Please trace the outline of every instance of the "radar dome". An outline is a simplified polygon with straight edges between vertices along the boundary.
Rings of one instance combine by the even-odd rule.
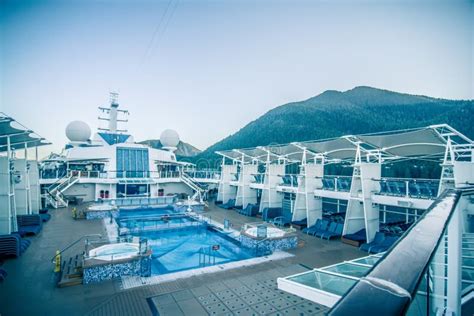
[[[89,126],[85,122],[81,121],[72,121],[67,125],[66,130],[66,135],[69,140],[73,142],[84,142],[88,140],[90,138],[91,134],[91,130]]]
[[[178,134],[175,130],[167,129],[161,133],[160,137],[160,141],[163,147],[175,148],[178,146],[180,139]]]

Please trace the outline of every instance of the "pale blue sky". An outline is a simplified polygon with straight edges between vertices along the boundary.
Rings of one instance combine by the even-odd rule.
[[[164,128],[176,129],[183,140],[203,149],[234,132],[270,109],[287,102],[303,100],[329,89],[346,90],[359,85],[366,85],[403,92],[446,98],[473,99],[473,3],[469,1],[291,1],[167,1],[0,1],[0,109],[52,141],[55,145],[44,150],[58,150],[67,142],[63,131],[69,121],[76,119],[87,121],[93,130],[98,126],[96,106],[107,105],[109,91],[119,91],[121,106],[131,111],[128,127],[137,140],[157,138]]]

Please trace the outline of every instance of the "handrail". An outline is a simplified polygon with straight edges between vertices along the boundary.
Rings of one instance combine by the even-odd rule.
[[[412,226],[370,271],[367,275],[359,280],[338,302],[330,311],[329,315],[404,315],[408,309],[416,294],[418,287],[422,280],[429,265],[436,253],[439,243],[444,240],[445,232],[452,215],[455,211],[462,194],[468,193],[472,195],[473,189],[463,190],[450,189],[443,192],[440,196],[421,217],[416,224]]]
[[[82,236],[78,239],[67,246],[63,249],[58,252],[60,253],[56,253],[52,258],[51,261],[55,262],[54,261],[56,257],[64,252],[69,249],[80,241],[85,238],[92,237],[99,237],[101,240],[102,236],[101,234],[87,234],[89,235],[84,235]]]

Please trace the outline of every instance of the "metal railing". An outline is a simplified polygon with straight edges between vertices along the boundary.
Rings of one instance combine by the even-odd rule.
[[[112,205],[119,206],[158,206],[169,205],[175,203],[177,199],[176,195],[169,196],[149,197],[134,197],[112,198],[103,198],[98,200],[103,203],[108,203]]]
[[[187,174],[190,177],[195,179],[220,180],[220,172],[216,170],[207,170],[203,171],[199,170],[186,170],[182,171],[176,170],[146,171],[116,171],[112,170],[108,171],[82,170],[66,170],[44,171],[41,171],[40,176],[41,179],[55,179],[59,180],[65,177],[69,177],[73,176],[81,178],[94,179],[118,179],[153,178],[157,179],[162,178],[168,179],[171,178],[180,178],[183,173]]]
[[[69,244],[57,253],[51,258],[51,262],[55,263],[54,262],[55,260],[58,255],[63,255],[63,253],[70,249],[81,241],[85,239],[86,240],[86,244],[89,243],[89,239],[93,237],[96,238],[102,239],[102,235],[100,234],[87,234],[89,235],[84,235],[79,238],[71,243]]]
[[[196,229],[207,227],[207,223],[196,220],[189,220],[190,217],[184,214],[169,214],[171,215],[151,216],[137,219],[135,218],[123,219],[119,221],[119,235],[146,232],[165,232],[173,230],[181,230],[189,228]],[[176,219],[183,219],[180,221],[176,221]]]
[[[340,192],[349,192],[351,187],[352,177],[350,176],[325,176],[321,178],[323,186],[322,189],[325,190]]]
[[[183,173],[194,179],[206,179],[219,180],[220,178],[221,173],[217,170],[184,170]]]
[[[433,179],[423,179],[401,178],[382,178],[375,180],[380,182],[380,191],[377,193],[381,195],[395,196],[417,198],[432,199],[437,198],[440,181]]]

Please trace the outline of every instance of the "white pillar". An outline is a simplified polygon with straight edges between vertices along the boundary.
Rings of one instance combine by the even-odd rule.
[[[264,187],[262,191],[262,195],[259,212],[262,212],[264,208],[275,207],[281,207],[283,195],[281,193],[277,192],[276,187],[281,183],[281,179],[280,175],[285,174],[285,164],[275,164],[267,163],[264,182]]]

